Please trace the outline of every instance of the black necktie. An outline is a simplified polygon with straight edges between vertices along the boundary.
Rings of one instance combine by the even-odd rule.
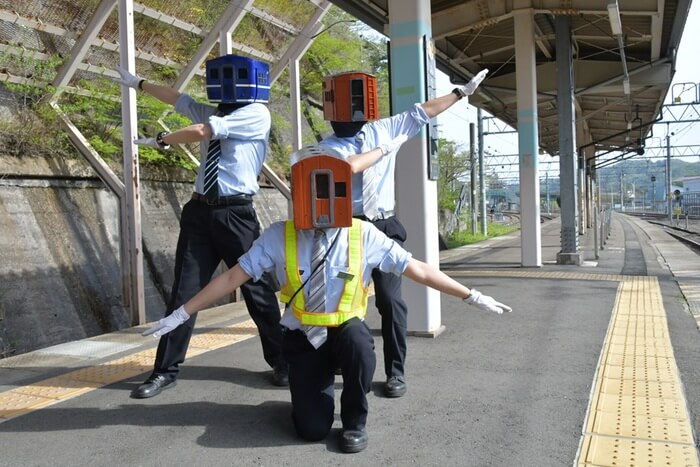
[[[215,140],[210,140],[206,162],[204,176],[204,195],[212,202],[217,200],[219,196],[218,185],[218,165],[221,153],[221,144],[219,139],[213,139]]]

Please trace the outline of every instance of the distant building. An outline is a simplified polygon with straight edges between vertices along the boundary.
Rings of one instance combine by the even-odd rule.
[[[682,179],[683,185],[682,192],[700,192],[700,176],[693,176],[691,177],[685,177]]]

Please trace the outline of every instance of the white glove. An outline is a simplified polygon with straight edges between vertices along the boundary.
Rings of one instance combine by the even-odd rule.
[[[180,307],[167,316],[159,320],[157,324],[143,332],[141,336],[148,336],[159,337],[173,330],[190,318],[190,315],[185,311],[184,306],[180,306]]]
[[[140,76],[131,73],[126,69],[120,66],[115,69],[120,74],[120,78],[112,78],[113,81],[131,88],[139,90],[139,83],[145,79]]]
[[[460,88],[458,88],[463,97],[468,96],[474,93],[477,88],[484,79],[488,72],[488,69],[484,69],[477,74],[466,84]]]
[[[499,314],[506,312],[512,312],[512,309],[508,306],[495,300],[494,298],[484,295],[475,289],[471,289],[470,297],[463,299],[465,302],[478,308],[483,311],[492,312]]]
[[[140,145],[152,147],[157,149],[161,149],[161,147],[157,142],[155,137],[149,137],[145,138],[135,139],[134,142],[135,144]]]
[[[399,149],[399,147],[410,138],[406,135],[400,135],[395,138],[390,142],[379,146],[382,152],[382,156],[384,156]]]

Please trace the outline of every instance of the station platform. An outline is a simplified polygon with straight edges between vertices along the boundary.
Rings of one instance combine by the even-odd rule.
[[[369,447],[359,454],[342,454],[338,448],[341,377],[337,378],[335,432],[323,442],[311,443],[298,439],[293,430],[288,389],[272,387],[255,328],[243,304],[231,304],[202,312],[176,387],[148,400],[130,399],[129,394],[151,371],[157,339],[141,337],[142,326],[0,360],[0,466],[228,465],[481,466],[697,466],[700,419],[700,333],[700,271],[698,255],[663,232],[660,227],[627,215],[615,214],[609,239],[596,256],[590,230],[580,237],[583,261],[580,266],[556,265],[560,228],[557,218],[542,224],[542,268],[520,268],[520,241],[518,233],[441,253],[441,268],[460,281],[513,307],[513,313],[501,315],[483,313],[450,296],[441,296],[443,333],[435,338],[409,336],[406,374],[409,392],[400,399],[384,399],[381,389],[384,381],[379,315],[371,302],[367,319],[375,337],[377,364],[368,419]]]

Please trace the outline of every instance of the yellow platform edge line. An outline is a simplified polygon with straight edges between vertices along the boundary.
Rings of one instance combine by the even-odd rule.
[[[656,277],[626,277],[619,283],[614,305],[596,370],[579,446],[573,466],[621,465],[637,465],[640,461],[646,465],[666,465],[696,467],[700,465],[685,397],[670,339],[659,283]],[[651,373],[664,375],[666,381],[649,382],[646,374],[641,378],[608,378],[616,373],[621,376],[659,363],[666,368]],[[614,371],[609,368],[613,363],[618,366]],[[666,413],[667,408],[672,408],[671,413]]]
[[[81,395],[99,388],[148,372],[152,369],[155,354],[152,348],[93,366],[84,367],[50,378],[0,393],[0,423]],[[258,335],[253,321],[249,319],[242,322],[193,336],[191,346],[187,353],[188,359],[201,354],[246,340]]]

